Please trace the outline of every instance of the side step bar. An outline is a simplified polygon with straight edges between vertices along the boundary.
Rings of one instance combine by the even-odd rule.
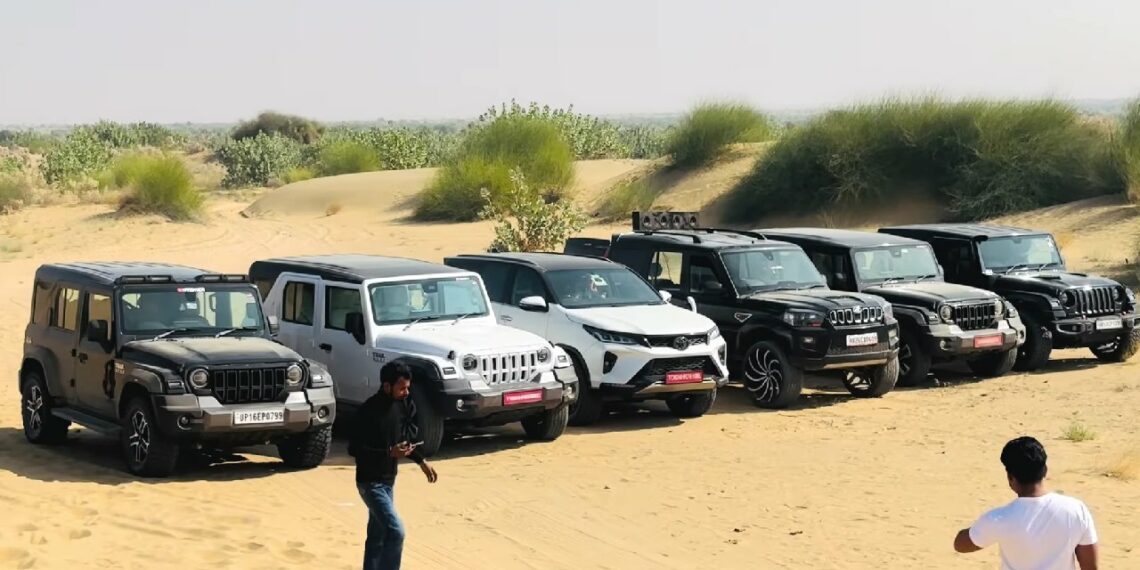
[[[121,427],[119,424],[99,418],[89,414],[68,408],[56,408],[51,410],[52,415],[84,426],[95,431],[108,435],[116,436],[120,433]]]

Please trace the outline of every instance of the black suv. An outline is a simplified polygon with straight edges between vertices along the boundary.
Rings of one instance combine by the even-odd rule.
[[[23,359],[19,374],[23,425],[26,438],[33,443],[62,443],[72,422],[119,437],[129,471],[139,476],[165,476],[172,472],[183,449],[191,446],[217,448],[274,442],[285,465],[306,468],[318,466],[328,454],[335,412],[332,379],[325,369],[270,339],[273,320],[264,318],[256,289],[244,276],[215,274],[188,267],[149,263],[92,262],[42,265],[35,274],[30,322],[26,327]]]
[[[1040,368],[1046,363],[1053,348],[1089,347],[1100,361],[1122,362],[1134,355],[1140,347],[1140,331],[1136,327],[1136,298],[1130,289],[1110,279],[1067,271],[1064,260],[1051,234],[1027,229],[979,224],[929,224],[881,228],[880,233],[911,237],[930,243],[945,270],[948,281],[976,286],[999,293],[1016,306],[1027,330],[1025,343],[1021,346],[1015,369],[1026,371]]]
[[[870,232],[815,228],[781,228],[757,230],[768,235],[797,244],[804,249],[832,288],[874,294],[891,302],[900,325],[899,386],[915,386],[926,378],[934,362],[965,360],[976,375],[991,377],[1003,375],[1013,367],[1019,345],[1024,342],[1025,328],[1012,304],[991,292],[973,287],[945,282],[942,271],[930,246],[919,240]]]
[[[881,396],[893,388],[898,376],[898,326],[889,303],[876,296],[831,290],[800,247],[790,243],[770,240],[753,232],[696,227],[695,216],[688,214],[689,223],[652,224],[666,229],[642,229],[643,217],[634,212],[634,232],[613,235],[609,242],[585,238],[571,238],[565,248],[566,253],[600,254],[626,265],[647,278],[658,288],[671,294],[671,303],[691,305],[715,322],[728,343],[728,367],[734,376],[742,375],[755,404],[767,408],[784,408],[799,399],[804,371],[841,371],[844,384],[855,397]]]

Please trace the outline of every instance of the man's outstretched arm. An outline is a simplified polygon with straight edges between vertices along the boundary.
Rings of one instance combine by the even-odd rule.
[[[981,548],[974,543],[970,537],[970,529],[966,528],[959,531],[954,540],[954,548],[956,552],[963,553],[969,553],[981,550]]]

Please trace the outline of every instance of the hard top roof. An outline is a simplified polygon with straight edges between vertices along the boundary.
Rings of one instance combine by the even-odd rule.
[[[803,238],[818,242],[841,247],[875,247],[901,245],[919,245],[923,243],[919,240],[899,236],[873,232],[841,229],[802,227],[789,227],[787,228],[775,228],[756,230],[766,234],[779,237],[784,236],[791,238]]]
[[[608,268],[619,264],[604,258],[550,252],[501,252],[499,253],[471,254],[463,254],[447,259],[482,259],[513,262],[527,265],[543,271],[575,269]]]
[[[731,248],[753,248],[796,247],[792,244],[781,241],[773,240],[749,230],[710,229],[680,230],[647,230],[614,234],[615,241],[629,242],[656,243],[666,242],[686,248],[709,250],[715,250]]]
[[[328,280],[357,283],[372,279],[383,279],[435,274],[464,273],[464,270],[437,263],[408,258],[361,254],[333,254],[321,255],[286,257],[255,261],[250,268],[251,277],[255,279],[262,277],[273,276],[288,271],[313,275]]]
[[[51,281],[68,280],[82,284],[88,283],[111,286],[121,277],[169,276],[175,282],[190,282],[203,275],[218,273],[197,268],[167,263],[128,261],[94,261],[92,262],[75,262],[44,264],[37,271],[37,278]]]
[[[1027,235],[1039,235],[1048,234],[1046,232],[1017,227],[988,224],[950,223],[938,223],[936,224],[920,224],[896,226],[880,228],[878,232],[887,233],[900,233],[908,235],[924,235],[973,239],[980,238],[1005,237]]]

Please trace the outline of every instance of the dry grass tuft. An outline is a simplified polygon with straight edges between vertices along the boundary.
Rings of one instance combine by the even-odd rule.
[[[1062,432],[1062,438],[1074,442],[1081,442],[1094,440],[1098,435],[1089,428],[1078,421],[1074,421]]]
[[[1104,476],[1124,481],[1133,481],[1140,478],[1140,446],[1135,446],[1123,452],[1122,452],[1107,464],[1101,472]]]

